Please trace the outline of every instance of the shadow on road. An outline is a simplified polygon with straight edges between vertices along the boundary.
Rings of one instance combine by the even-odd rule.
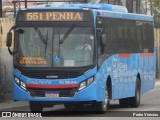
[[[117,110],[115,109],[120,108],[119,104],[113,104],[115,105],[110,105],[110,108],[103,114],[99,112],[92,108],[94,107],[90,106],[86,106],[76,109],[64,109],[66,108],[50,111],[46,111],[42,113],[43,116],[52,117],[54,116],[59,117],[93,117],[100,116],[104,117],[102,116],[107,117],[105,116],[110,117],[115,117],[115,115],[118,116],[126,116],[126,111],[111,111],[113,110]]]

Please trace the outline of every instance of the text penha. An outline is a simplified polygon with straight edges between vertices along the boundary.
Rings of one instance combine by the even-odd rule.
[[[26,14],[26,20],[29,21],[83,21],[83,13],[81,12],[29,12],[27,13]]]

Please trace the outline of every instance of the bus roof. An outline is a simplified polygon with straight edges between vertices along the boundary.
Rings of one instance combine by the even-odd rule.
[[[151,16],[140,14],[128,13],[128,9],[127,11],[126,7],[122,6],[107,4],[94,4],[88,3],[90,4],[63,4],[55,6],[46,5],[34,7],[27,8],[27,10],[60,10],[58,9],[64,10],[71,9],[75,10],[73,9],[93,9],[100,13],[100,15],[113,18],[128,19],[134,20],[138,20],[153,21],[153,16]]]
[[[153,16],[150,16],[142,14],[127,13],[117,12],[109,11],[99,10],[98,10],[100,16],[108,17],[113,18],[127,19],[134,20],[138,20],[149,21],[153,21],[153,19],[154,21]]]
[[[88,3],[90,4],[62,4],[57,6],[43,5],[39,5],[41,6],[27,8],[27,9],[32,10],[46,10],[51,9],[49,10],[58,9],[86,9],[84,8],[89,9],[95,9],[104,10],[113,11],[122,12],[126,12],[124,13],[128,12],[126,8],[127,7],[114,5],[106,4],[92,4]]]

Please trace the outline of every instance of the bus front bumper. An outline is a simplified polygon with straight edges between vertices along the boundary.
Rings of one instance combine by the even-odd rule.
[[[27,89],[26,91],[21,88],[14,82],[14,100],[27,101],[40,101],[44,102],[42,101],[54,102],[52,103],[57,102],[61,102],[59,103],[68,102],[82,102],[87,101],[85,102],[90,101],[98,101],[97,86],[95,82],[94,82],[90,85],[83,89],[79,91],[77,91],[73,97],[35,97],[35,96],[33,97]]]

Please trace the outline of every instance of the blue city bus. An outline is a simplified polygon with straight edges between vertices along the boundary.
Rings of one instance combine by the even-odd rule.
[[[93,107],[95,111],[104,112],[107,110],[110,100],[119,100],[120,106],[125,107],[138,107],[140,103],[140,99],[141,95],[154,88],[155,84],[155,53],[153,16],[129,13],[125,7],[106,4],[63,4],[58,6],[49,6],[37,8],[28,8],[24,10],[19,10],[16,17],[14,26],[10,30],[7,35],[7,44],[9,52],[13,56],[14,76],[14,100],[29,101],[31,111],[42,111],[44,107],[52,107],[56,104],[64,104],[65,108],[76,108],[85,104],[89,104]],[[14,45],[13,52],[10,48],[12,41],[12,31],[14,31]]]

